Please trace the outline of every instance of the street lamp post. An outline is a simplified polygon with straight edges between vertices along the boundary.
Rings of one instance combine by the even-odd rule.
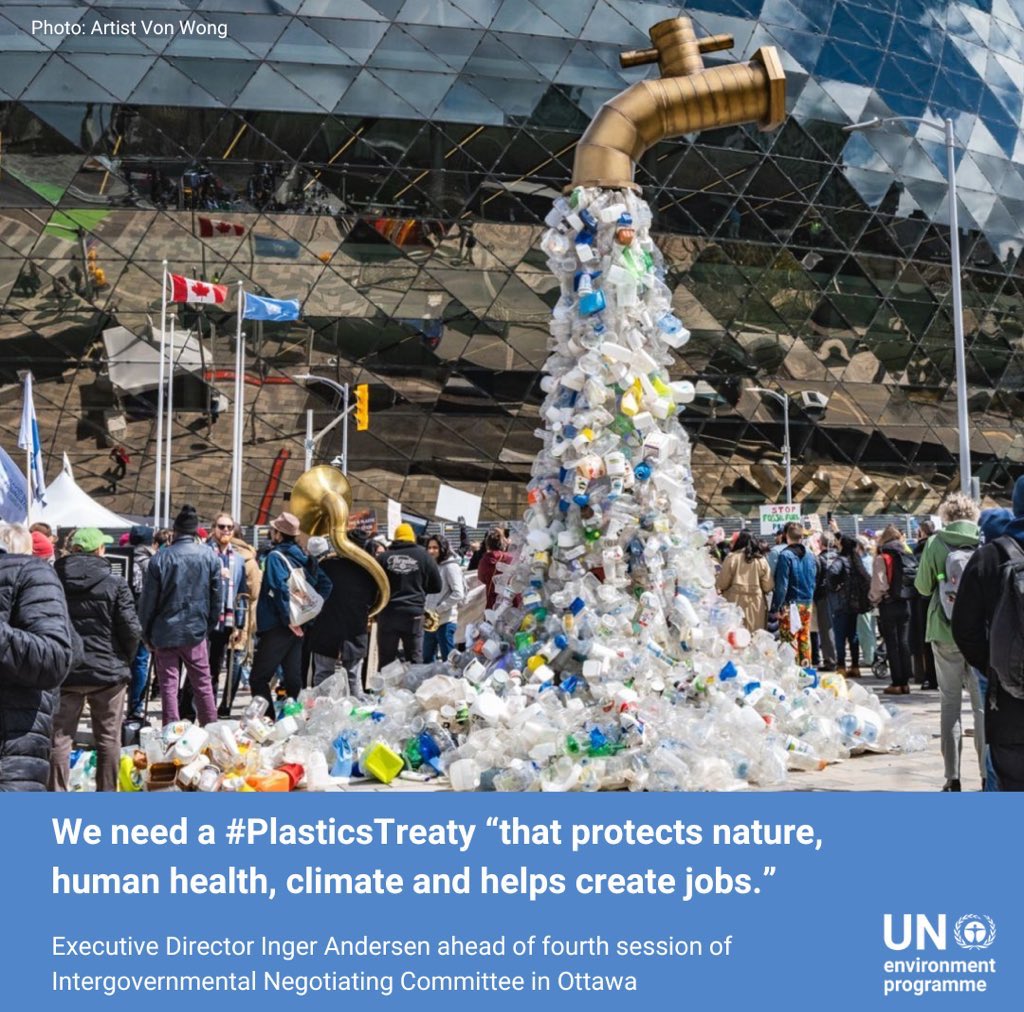
[[[789,418],[789,397],[786,393],[758,387],[751,387],[749,391],[773,397],[783,407],[784,431],[783,460],[785,469],[787,501],[787,505],[792,505],[793,501],[792,490],[791,453]]]
[[[950,229],[951,265],[951,287],[953,304],[959,458],[961,491],[968,496],[972,496],[972,488],[965,348],[963,325],[962,289],[955,170],[955,138],[952,119],[946,118],[941,126],[936,122],[918,117],[896,116],[881,118],[877,117],[843,127],[845,133],[875,129],[901,122],[916,122],[943,132],[946,147]]]
[[[306,409],[306,433],[304,442],[305,458],[305,471],[312,467],[314,448],[325,435],[339,423],[343,423],[342,442],[342,472],[347,475],[348,453],[348,419],[350,412],[349,398],[350,394],[349,384],[340,384],[329,378],[312,374],[303,374],[293,377],[298,381],[307,382],[321,382],[331,387],[340,395],[342,402],[342,412],[322,430],[314,436],[313,409]]]

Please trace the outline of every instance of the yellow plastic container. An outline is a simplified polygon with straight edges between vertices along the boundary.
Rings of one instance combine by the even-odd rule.
[[[404,768],[404,760],[386,745],[380,742],[376,742],[367,751],[360,762],[360,766],[363,772],[386,784],[391,783]]]

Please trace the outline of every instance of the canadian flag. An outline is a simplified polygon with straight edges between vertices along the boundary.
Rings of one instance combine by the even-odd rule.
[[[227,300],[228,287],[220,284],[211,284],[177,275],[168,274],[171,284],[171,301],[177,302],[223,304]]]
[[[225,221],[199,216],[198,220],[200,237],[207,238],[218,236],[243,236],[247,230],[243,225]]]

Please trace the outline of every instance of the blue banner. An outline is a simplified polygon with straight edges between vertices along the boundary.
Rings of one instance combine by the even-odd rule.
[[[271,237],[252,233],[254,254],[258,256],[294,259],[298,258],[301,248],[300,243],[294,240]]]
[[[244,304],[243,318],[260,321],[293,321],[300,318],[300,304],[298,300],[281,300],[258,296],[248,292],[244,292],[245,299]]]
[[[1017,866],[1018,804],[1012,795],[745,794],[463,795],[357,791],[344,795],[66,795],[6,796],[0,804],[5,833],[4,993],[10,1008],[180,1010],[182,1003],[224,1010],[287,1007],[299,996],[318,1008],[478,1010],[482,1008],[621,1010],[625,1000],[640,1008],[791,1009],[1018,1008],[1024,987],[1022,884]]]
[[[23,523],[27,517],[28,490],[25,477],[6,451],[0,447],[0,520],[10,523]]]

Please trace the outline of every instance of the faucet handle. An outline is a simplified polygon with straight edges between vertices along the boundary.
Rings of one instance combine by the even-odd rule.
[[[698,47],[701,53],[707,53],[732,49],[735,43],[734,38],[731,34],[716,34],[698,40]]]
[[[659,56],[659,51],[655,48],[640,50],[632,50],[620,53],[620,65],[624,68],[639,66],[658,62]]]
[[[658,48],[654,47],[648,49],[632,50],[620,53],[620,64],[623,68],[627,68],[659,62],[661,54]],[[717,34],[697,40],[697,46],[700,53],[707,53],[731,49],[734,45],[734,36],[727,34]]]

